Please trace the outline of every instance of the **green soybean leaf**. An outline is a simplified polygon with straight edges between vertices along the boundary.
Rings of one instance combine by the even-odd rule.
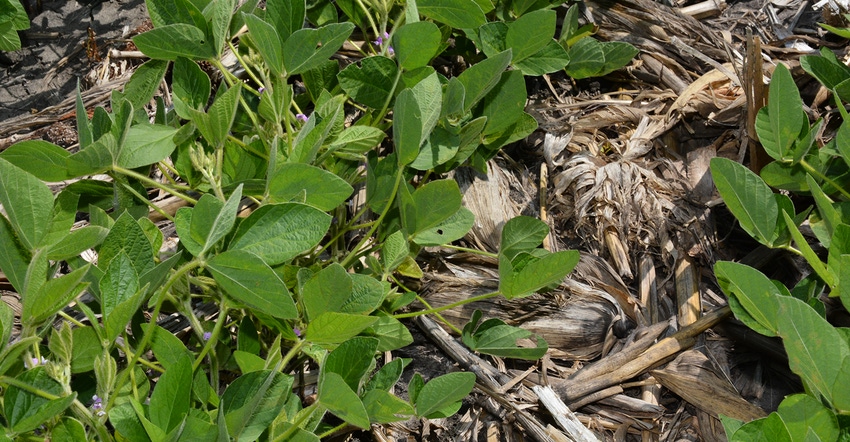
[[[163,125],[141,124],[132,126],[128,131],[122,147],[118,156],[115,160],[115,164],[124,168],[131,169],[154,164],[167,158],[176,148],[173,138],[178,129]]]
[[[191,119],[196,125],[199,131],[206,139],[211,144],[217,147],[222,146],[233,124],[239,102],[239,98],[241,91],[241,83],[237,83],[224,93],[218,96],[206,114],[198,111],[189,111],[195,116]]]
[[[273,203],[288,202],[297,198],[306,196],[304,203],[323,211],[331,211],[346,201],[353,192],[352,186],[335,174],[323,169],[303,163],[284,163],[270,176],[268,186],[269,201]]]
[[[67,167],[67,160],[70,156],[69,152],[63,148],[47,141],[39,140],[27,140],[15,144],[0,153],[1,158],[35,176],[40,180],[50,182],[67,180],[75,177]]]
[[[106,237],[109,231],[103,227],[95,226],[87,226],[67,233],[65,237],[47,248],[47,258],[56,261],[65,260],[79,255],[86,250],[98,246]],[[0,263],[1,268],[3,263]]]
[[[770,156],[779,161],[790,161],[792,157],[791,151],[804,125],[807,125],[807,120],[802,108],[802,101],[795,83],[788,69],[783,65],[776,68],[770,83],[769,92],[771,98],[767,106],[759,111],[756,121],[756,129],[759,139],[765,150]]]
[[[131,260],[134,268],[138,274],[143,274],[152,270],[155,266],[153,259],[153,251],[150,242],[142,229],[129,213],[122,213],[115,222],[100,248],[98,260],[98,266],[102,269],[107,269],[113,259],[123,252]]]
[[[369,427],[370,423],[368,414],[363,404],[360,399],[339,374],[325,371],[321,374],[318,384],[318,402],[339,418],[350,424],[359,428],[365,429]]]
[[[502,74],[500,81],[483,99],[483,107],[481,115],[487,117],[487,122],[482,134],[488,135],[503,131],[516,122],[523,114],[527,96],[524,77],[519,71],[509,71]]]
[[[520,70],[524,75],[533,76],[538,76],[559,71],[570,65],[571,60],[571,56],[557,41],[551,40],[544,47],[535,53],[524,59],[514,63],[514,66]]]
[[[542,357],[548,349],[546,342],[541,338],[526,330],[508,325],[504,321],[495,318],[487,320],[478,325],[482,313],[476,310],[470,321],[464,328],[462,337],[464,344],[474,351],[495,356],[531,360],[536,360]],[[531,338],[536,337],[537,346],[533,348],[521,347],[517,346],[517,340]]]
[[[79,327],[72,330],[73,342],[72,340],[71,365],[71,373],[75,374],[87,372],[93,370],[96,357],[101,355],[103,350],[98,333],[93,327]]]
[[[4,216],[0,215],[0,268],[4,273],[9,281],[18,293],[25,294],[25,283],[26,275],[29,259],[28,253],[24,250],[24,246],[19,242],[9,222]]]
[[[504,256],[511,260],[515,258],[518,253],[530,251],[538,247],[549,233],[549,228],[545,223],[535,218],[524,216],[518,216],[508,221],[502,229],[499,254]]]
[[[5,302],[0,305],[0,353],[7,348],[11,334],[13,324],[15,320],[15,313],[9,305]]]
[[[437,180],[425,184],[412,193],[412,199],[416,216],[413,232],[417,233],[437,226],[458,212],[461,207],[462,198],[456,180]]]
[[[190,228],[190,234],[194,242],[202,246],[199,254],[204,254],[230,231],[235,223],[236,216],[242,196],[242,185],[240,184],[224,204],[218,199],[209,194],[203,195],[193,209]]]
[[[192,358],[185,356],[179,359],[166,370],[159,378],[151,396],[149,409],[150,421],[165,432],[169,432],[185,419],[189,411],[191,395],[192,377]]]
[[[840,379],[842,364],[850,355],[847,342],[841,337],[836,329],[804,302],[792,297],[778,297],[777,325],[778,335],[783,338],[783,343],[789,358],[789,364],[792,371],[800,376],[808,391],[830,403],[834,401],[833,390],[844,388],[835,381]]]
[[[417,6],[419,13],[434,20],[445,24],[453,28],[476,28],[482,25],[486,22],[486,18],[480,6],[473,0],[417,0]]]
[[[243,17],[259,52],[274,75],[280,76],[283,72],[284,65],[282,40],[280,36],[273,26],[269,23],[252,14],[247,14],[243,13]],[[280,3],[290,3],[288,2],[271,2],[275,4]],[[270,3],[268,8],[272,8]]]
[[[356,101],[374,109],[381,109],[387,102],[394,90],[398,69],[395,61],[383,56],[373,56],[362,59],[359,66],[355,63],[349,65],[337,75],[340,87]]]
[[[711,160],[710,166],[713,178],[720,194],[723,198],[727,207],[739,221],[743,229],[760,242],[769,243],[775,229],[777,219],[780,215],[776,201],[770,188],[758,176],[742,165],[731,160],[717,157]]]
[[[51,429],[51,442],[73,442],[87,439],[85,429],[81,422],[73,418],[65,416],[61,418],[57,424]]]
[[[413,407],[407,402],[383,390],[369,390],[362,398],[362,402],[371,422],[380,423],[386,423],[402,421],[409,419],[414,413]]]
[[[221,398],[221,407],[226,425],[227,433],[238,441],[255,441],[268,428],[283,407],[293,383],[292,377],[273,370],[262,370],[243,374],[228,386]]]
[[[393,46],[398,64],[402,68],[406,70],[410,70],[428,65],[432,58],[436,56],[442,41],[442,35],[439,29],[434,23],[428,22],[416,22],[414,23],[408,23],[398,28],[393,36]]]
[[[463,237],[467,234],[474,224],[475,220],[474,214],[462,206],[457,212],[435,226],[418,232],[410,239],[416,243],[423,246],[432,246],[448,244]]]
[[[408,256],[410,251],[407,241],[403,232],[399,230],[393,233],[386,238],[380,251],[382,264],[385,272],[391,272],[400,265]]]
[[[286,41],[290,35],[299,30],[303,27],[306,16],[306,5],[304,0],[293,0],[281,2],[271,2],[266,4],[266,19],[273,25],[280,39],[281,43]]]
[[[18,387],[10,385],[6,390],[4,396],[4,408],[6,412],[7,424],[12,431],[19,433],[31,431],[49,419],[62,413],[73,401],[76,397],[76,393],[58,399],[50,400]],[[37,367],[33,369],[25,371],[17,376],[16,381],[55,396],[63,396],[62,386],[48,375],[43,367]]]
[[[384,297],[384,289],[380,281],[367,275],[353,273],[348,275],[352,283],[350,295],[339,308],[339,312],[357,314],[367,314],[377,309],[383,301]]]
[[[839,432],[838,420],[832,411],[827,408],[812,396],[804,394],[796,394],[785,397],[779,405],[777,412],[786,424],[786,429],[794,442],[807,440],[807,435],[810,429],[814,430],[821,441],[831,441],[838,440]]]
[[[717,263],[714,269],[719,283],[724,292],[730,297],[730,304],[737,318],[754,330],[766,336],[776,336],[778,324],[777,313],[779,305],[777,299],[782,296],[775,285],[759,271],[743,264],[722,261]],[[733,297],[736,302],[731,303]]]
[[[588,36],[580,39],[570,47],[568,54],[569,63],[566,67],[566,72],[573,78],[580,79],[605,75],[626,65],[638,53],[637,49],[627,43],[619,42],[601,42]]]
[[[406,326],[398,320],[390,316],[378,316],[378,320],[363,332],[365,335],[374,337],[378,339],[378,344],[377,351],[382,352],[395,350],[404,347],[413,343],[413,338],[410,332]]]
[[[353,392],[359,391],[363,379],[368,372],[373,368],[375,355],[378,345],[378,340],[370,337],[354,337],[342,343],[335,349],[329,353],[322,367],[325,373],[337,373]]]
[[[520,269],[516,270],[504,255],[499,257],[500,292],[508,299],[527,296],[549,285],[561,282],[572,270],[579,261],[579,252],[574,250],[553,253],[529,261]]]
[[[330,227],[331,216],[311,206],[297,203],[284,203],[282,204],[269,204],[261,207],[241,222],[230,244],[230,249],[248,251],[257,255],[270,265],[276,265],[284,262],[315,247],[324,236]]]
[[[395,358],[389,363],[381,367],[369,380],[364,387],[364,391],[379,390],[388,391],[398,383],[404,369],[412,360],[408,358]]]
[[[749,422],[740,427],[729,439],[732,442],[792,442],[791,437],[780,415],[774,412],[764,418]]]
[[[378,317],[332,312],[326,312],[311,320],[305,333],[305,339],[310,342],[317,344],[338,344],[357,335],[364,330],[372,325],[377,321]]]
[[[317,29],[301,29],[292,33],[285,43],[283,51],[285,67],[289,76],[304,72],[318,66],[339,50],[343,43],[348,38],[355,26],[352,22],[329,24]]]
[[[212,258],[208,263],[208,268],[216,281],[231,298],[255,310],[278,318],[287,319],[297,318],[298,314],[293,300],[286,286],[274,270],[260,257],[245,250],[229,250]]]
[[[800,231],[794,221],[787,212],[781,212],[789,229],[792,238],[803,256],[818,276],[830,287],[835,287],[835,275],[827,268],[814,251]]]
[[[236,4],[236,0],[211,0],[203,10],[204,17],[207,21],[209,25],[210,34],[212,38],[212,44],[216,57],[221,57],[222,52],[225,42],[230,40],[230,24]]]
[[[380,144],[386,136],[385,132],[377,128],[368,126],[351,126],[342,131],[335,139],[328,144],[328,149],[337,153],[342,154],[346,153],[353,154],[363,154]]]
[[[148,60],[136,69],[122,92],[118,96],[128,100],[132,105],[134,109],[141,109],[150,102],[160,85],[165,75],[168,66],[168,62],[163,60]]]
[[[184,57],[180,57],[175,60],[172,72],[172,85],[175,110],[179,116],[185,119],[192,119],[192,114],[186,109],[189,108],[200,111],[205,108],[209,98],[211,87],[210,77],[195,62],[191,61]]]
[[[258,332],[254,323],[251,317],[247,316],[240,322],[237,338],[237,349],[248,352],[255,355],[259,355],[261,350],[261,345],[259,339]]]
[[[174,60],[181,56],[194,60],[208,60],[216,56],[215,48],[200,29],[195,26],[183,23],[176,23],[155,28],[131,38],[135,45],[144,53],[153,59]]]
[[[0,157],[0,203],[3,207],[10,223],[17,234],[19,240],[26,249],[33,250],[41,245],[43,239],[49,230],[53,206],[53,195],[50,190],[41,180]]]
[[[411,88],[420,111],[421,125],[420,145],[427,139],[439,120],[440,112],[442,104],[442,87],[436,72],[433,72],[417,83]]]
[[[317,273],[305,283],[301,291],[301,297],[307,316],[311,320],[326,312],[338,312],[351,295],[353,283],[343,266],[333,263]]]
[[[414,161],[418,155],[422,137],[422,118],[421,111],[413,91],[409,89],[405,89],[397,96],[393,113],[393,138],[397,152],[398,166],[402,167]]]
[[[167,371],[168,369],[187,357],[191,357],[192,353],[187,347],[185,343],[178,338],[172,333],[158,326],[155,326],[153,336],[151,340],[151,349],[158,360]]]
[[[89,284],[82,281],[91,266],[87,265],[59,278],[52,278],[42,285],[37,293],[27,293],[23,298],[22,320],[26,323],[33,324],[38,324],[49,318],[67,305],[80,294]]]
[[[827,88],[833,90],[841,83],[850,77],[850,68],[845,65],[827,48],[821,48],[821,56],[809,55],[800,57],[800,66],[808,73],[814,77]]]
[[[506,47],[512,49],[512,60],[514,63],[524,60],[542,49],[551,41],[555,32],[557,13],[553,10],[542,9],[525,14],[509,25],[505,40]]]
[[[416,411],[417,416],[428,416],[456,402],[458,402],[470,394],[474,386],[476,377],[473,373],[463,372],[457,372],[443,375],[431,380],[423,386],[416,397],[413,401]]]
[[[423,144],[417,157],[409,166],[414,169],[424,171],[432,169],[449,161],[456,156],[463,143],[461,135],[455,130],[450,131],[439,126],[430,133],[428,141]]]
[[[512,55],[510,50],[506,50],[492,56],[470,67],[457,77],[459,82],[463,85],[465,93],[464,97],[463,114],[467,113],[500,81],[502,73],[510,63]]]

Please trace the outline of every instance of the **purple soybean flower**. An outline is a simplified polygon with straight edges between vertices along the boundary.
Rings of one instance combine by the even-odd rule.
[[[394,50],[392,46],[388,46],[387,51],[389,55],[394,55]]]
[[[303,113],[300,113],[296,114],[296,119],[302,121],[302,122],[306,122],[308,121],[308,117],[304,114]]]
[[[204,341],[208,341],[211,338],[212,334],[211,332],[207,331],[203,333],[203,339]]]
[[[294,327],[293,330],[294,334],[298,337],[301,337],[302,332],[301,331],[298,327]]]

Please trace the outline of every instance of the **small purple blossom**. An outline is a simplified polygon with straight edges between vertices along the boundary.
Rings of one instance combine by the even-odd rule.
[[[207,331],[203,333],[203,339],[204,341],[208,341],[211,338],[212,334],[211,332]]]
[[[91,408],[92,406],[92,409],[97,411],[102,410],[103,406],[102,403],[102,399],[98,396],[93,394],[92,398],[93,402]]]
[[[302,121],[302,122],[306,122],[308,121],[308,117],[304,114],[303,113],[300,113],[296,114],[296,119]]]
[[[394,50],[392,46],[388,46],[387,51],[389,55],[394,55]]]
[[[39,359],[40,358],[34,358],[30,359],[31,367],[35,367],[39,365],[43,365],[47,363],[49,361],[44,357],[43,356]]]
[[[265,88],[261,86],[261,87],[258,88],[258,93],[260,94],[264,93],[265,89]]]
[[[389,35],[388,32],[384,31],[383,34],[383,38],[388,39],[391,37]]]
[[[383,43],[383,39],[382,37],[378,37],[374,42],[373,40],[373,44],[377,46],[381,46]]]
[[[302,332],[301,331],[298,327],[294,327],[293,330],[294,334],[298,337],[301,337]]]

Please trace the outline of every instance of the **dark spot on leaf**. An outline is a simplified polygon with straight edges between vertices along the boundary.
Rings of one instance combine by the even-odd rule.
[[[437,234],[442,235],[443,233],[442,229],[438,229],[437,232]]]

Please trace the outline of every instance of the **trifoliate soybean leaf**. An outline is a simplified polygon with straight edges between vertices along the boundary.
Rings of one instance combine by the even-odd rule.
[[[199,256],[204,246],[193,239],[191,233],[191,227],[194,210],[194,208],[186,207],[180,207],[175,215],[175,227],[180,240],[180,244],[194,256]]]
[[[777,315],[778,305],[776,300],[781,294],[773,283],[759,271],[748,266],[732,262],[718,262],[714,268],[720,287],[730,298],[734,297],[737,302],[733,304],[730,302],[737,317],[751,328],[756,331],[767,336],[775,336],[777,329]],[[737,308],[739,304],[743,311]]]
[[[495,21],[486,23],[478,28],[475,33],[472,33],[468,36],[473,40],[477,47],[489,57],[495,56],[506,49],[505,41],[509,27],[508,23],[501,21]]]
[[[24,246],[20,243],[9,222],[4,216],[0,215],[0,268],[4,273],[9,281],[18,293],[25,294],[24,287],[26,279],[27,270],[29,261],[29,253],[25,251]]]
[[[394,90],[398,67],[394,61],[384,56],[373,56],[362,59],[359,66],[355,63],[349,65],[337,75],[340,85],[344,91],[350,95],[353,100],[375,109],[380,109],[387,105],[390,97]]]
[[[486,18],[480,6],[473,0],[417,0],[417,7],[420,14],[424,16],[445,24],[453,28],[463,29],[464,28],[476,28],[482,25],[486,22]]]
[[[395,358],[390,362],[382,366],[369,380],[364,387],[364,391],[370,391],[375,389],[379,390],[388,391],[398,383],[404,369],[412,360],[408,358]]]
[[[202,70],[198,64],[183,57],[179,57],[174,63],[172,74],[172,85],[174,98],[179,99],[179,106],[177,99],[174,103],[175,109],[179,116],[189,120],[192,116],[186,109],[186,107],[199,111],[204,109],[209,99],[211,84],[209,76]]]
[[[411,89],[414,95],[416,103],[419,107],[421,119],[421,127],[420,146],[427,138],[436,125],[439,119],[442,102],[442,86],[436,72],[433,72],[414,85]]]
[[[788,356],[790,369],[800,376],[808,391],[832,404],[834,400],[833,392],[843,364],[850,355],[847,342],[843,340],[834,327],[803,302],[794,297],[777,297],[777,333],[782,339]]]
[[[824,86],[829,89],[834,89],[840,83],[850,78],[850,67],[845,65],[827,48],[821,48],[821,55],[808,55],[800,57],[800,66],[808,73],[814,77]]]
[[[500,247],[500,255],[506,256],[509,260],[513,260],[518,253],[530,251],[538,247],[549,233],[549,228],[545,223],[535,218],[524,216],[518,216],[508,221],[502,229]]]
[[[415,406],[417,416],[427,416],[442,409],[447,406],[460,401],[470,394],[474,386],[476,377],[473,373],[463,372],[456,372],[440,376],[431,380],[423,386],[416,397],[413,401]]]
[[[532,360],[540,359],[548,350],[548,346],[544,340],[521,328],[508,325],[502,321],[496,318],[485,321],[479,326],[472,322],[464,327],[463,341],[471,350],[486,354],[503,357]],[[537,346],[532,348],[526,347],[519,347],[516,342],[520,339],[528,339],[532,336],[536,337]],[[473,320],[477,319],[474,314]]]
[[[21,49],[21,42],[17,32],[14,28],[12,22],[4,21],[0,23],[0,51],[15,51]]]
[[[337,373],[353,392],[359,391],[361,384],[364,380],[364,376],[373,368],[375,355],[378,345],[378,340],[374,338],[361,336],[352,338],[342,343],[330,352],[325,360],[322,370],[326,373]]]
[[[422,117],[420,108],[416,100],[415,95],[411,89],[405,89],[397,96],[393,113],[393,135],[399,167],[407,165],[414,161],[419,154],[422,134]]]
[[[527,296],[550,285],[558,283],[572,271],[579,259],[579,251],[570,250],[552,253],[542,257],[532,259],[519,270],[515,270],[511,264],[507,261],[504,255],[499,256],[500,291],[508,299]]]
[[[524,77],[519,71],[508,71],[503,73],[499,82],[482,100],[483,107],[481,115],[487,117],[487,122],[483,134],[487,135],[503,131],[518,120],[522,116],[527,96]]]
[[[346,201],[353,191],[352,186],[335,174],[325,170],[308,164],[298,163],[283,163],[270,177],[268,185],[269,199],[271,203],[286,202],[295,199],[298,195],[306,194],[305,203],[324,211],[331,211]]]
[[[221,398],[221,408],[226,426],[227,433],[238,441],[250,441],[257,440],[262,433],[267,430],[283,407],[293,383],[293,377],[273,370],[262,370],[244,374],[228,386]]]
[[[21,243],[29,250],[33,250],[38,247],[49,230],[53,206],[53,195],[49,188],[39,179],[33,175],[21,169],[4,159],[0,157],[0,201],[7,216]]]
[[[224,47],[225,43],[230,40],[230,24],[236,4],[236,0],[216,0],[208,3],[203,9],[203,15],[208,25],[212,42],[216,57],[220,58]]]
[[[129,213],[123,213],[115,222],[103,243],[99,252],[98,265],[101,269],[107,268],[114,257],[123,252],[130,258],[137,273],[142,274],[154,269],[153,251],[150,242],[142,229]]]
[[[70,156],[69,152],[61,147],[49,142],[41,140],[27,140],[15,144],[0,153],[1,158],[35,176],[41,180],[50,182],[67,180],[75,177],[67,167],[67,160]]]
[[[368,414],[362,402],[355,392],[347,385],[342,377],[336,373],[330,372],[324,372],[319,376],[318,389],[318,400],[320,404],[337,417],[354,426],[364,429],[368,428],[370,423]]]
[[[202,30],[195,26],[183,23],[176,23],[155,28],[132,38],[135,45],[146,55],[154,59],[174,60],[181,56],[194,60],[209,60],[216,56],[215,49]]]
[[[557,15],[554,10],[542,9],[525,14],[509,25],[509,28],[506,34],[505,41],[506,48],[512,49],[512,62],[515,63],[523,60],[533,55],[545,47],[552,39],[554,35]]]
[[[807,125],[807,119],[802,109],[802,101],[796,85],[787,68],[783,65],[777,67],[772,77],[769,89],[770,99],[768,105],[759,112],[756,121],[756,131],[760,141],[768,154],[776,160],[783,161],[792,159],[791,151],[804,125]]]
[[[136,69],[121,93],[121,96],[129,101],[132,105],[134,109],[140,109],[149,104],[162,82],[167,70],[169,63],[163,60],[148,60]],[[148,121],[146,117],[144,121]]]
[[[777,412],[782,418],[793,441],[805,441],[809,429],[814,429],[821,441],[837,440],[839,435],[839,424],[834,413],[812,396],[804,394],[795,394],[786,397],[779,405]]]
[[[311,320],[326,312],[338,312],[352,293],[353,282],[346,271],[341,265],[334,263],[321,270],[306,282],[301,290],[301,300],[306,311],[307,317]]]
[[[273,26],[269,23],[252,14],[243,14],[243,17],[258,51],[273,74],[279,76],[283,73],[284,63],[283,64],[282,40]]]
[[[159,362],[166,371],[181,360],[187,357],[191,357],[192,353],[187,347],[185,343],[168,331],[159,326],[155,326],[151,341],[151,349]]]
[[[729,438],[730,442],[793,442],[782,418],[775,412],[769,415],[765,418],[755,420],[743,425]]]
[[[567,74],[574,78],[582,79],[594,76],[603,69],[605,60],[601,42],[591,37],[585,37],[576,42],[569,50],[569,64],[566,68]]]
[[[378,317],[332,312],[325,312],[310,322],[305,333],[305,339],[311,343],[320,344],[338,344],[357,335],[364,330],[372,325],[377,321]]]
[[[301,29],[292,33],[285,43],[283,48],[284,64],[289,76],[301,73],[319,65],[336,53],[354,29],[355,25],[349,22],[329,24],[317,29]]]
[[[99,286],[101,293],[102,314],[108,319],[114,309],[120,304],[129,299],[140,290],[138,273],[137,273],[129,256],[122,250],[109,264],[100,280]]]
[[[36,391],[42,391],[60,398],[50,400],[17,386],[10,386],[6,388],[4,399],[4,407],[6,411],[7,424],[12,432],[20,434],[31,431],[41,425],[46,421],[62,413],[76,398],[76,392],[63,397],[64,393],[60,384],[51,378],[43,367],[38,367],[34,369],[25,371],[16,377],[18,383],[25,385]]]
[[[520,70],[524,75],[533,76],[538,76],[559,71],[563,69],[569,65],[571,60],[570,55],[563,47],[554,40],[550,40],[546,46],[530,56],[520,61],[514,63],[514,66]]]
[[[434,23],[428,22],[418,22],[414,23],[408,23],[397,29],[393,37],[392,43],[399,66],[406,70],[410,70],[427,65],[435,55],[436,56],[442,41],[442,35],[439,29]]]
[[[150,399],[149,412],[151,422],[165,432],[169,432],[184,420],[189,411],[192,381],[192,357],[184,356],[163,373],[159,378]]]
[[[603,42],[602,46],[605,58],[605,63],[598,76],[602,76],[621,68],[629,63],[635,56],[639,52],[637,48],[626,42]]]
[[[489,57],[465,70],[461,75],[457,77],[463,86],[465,91],[463,110],[464,114],[468,112],[498,83],[501,78],[502,73],[510,63],[512,55],[510,50],[507,50]]]
[[[371,390],[363,396],[362,401],[371,422],[378,423],[387,423],[408,420],[414,413],[413,407],[407,402],[383,390]]]
[[[462,196],[456,181],[452,180],[438,180],[424,184],[411,195],[413,204],[415,208],[415,233],[421,232],[439,225],[457,213],[461,207]]]
[[[409,254],[409,247],[407,241],[403,232],[399,230],[393,233],[386,238],[382,247],[380,250],[382,264],[385,272],[391,272],[402,263]]]
[[[274,27],[280,39],[281,43],[286,41],[290,35],[303,27],[306,15],[306,5],[304,0],[292,0],[281,2],[271,2],[266,5],[266,18]]]
[[[219,95],[211,106],[206,114],[191,110],[188,111],[195,116],[191,119],[196,125],[199,131],[210,144],[217,147],[223,144],[233,124],[239,102],[239,97],[241,93],[241,83],[237,83],[225,92]]]
[[[373,277],[361,274],[354,273],[347,275],[350,277],[352,284],[350,295],[339,308],[339,312],[357,314],[368,314],[378,308],[382,302],[384,297],[384,291],[383,287],[379,281]]]
[[[331,222],[331,216],[311,206],[297,203],[285,203],[281,204],[269,204],[261,207],[241,222],[233,239],[230,244],[230,249],[248,251],[256,254],[270,265],[276,265],[284,262],[315,247],[327,232]]]
[[[57,242],[48,247],[47,252],[48,259],[57,261],[64,260],[77,256],[87,249],[93,248],[100,244],[106,237],[108,233],[107,229],[97,226],[86,226],[66,234],[66,236]]]
[[[64,415],[59,421],[51,430],[51,442],[72,442],[86,439],[86,430],[82,423],[76,419]]]
[[[328,150],[350,153],[363,154],[380,144],[386,136],[385,132],[377,128],[369,126],[351,126],[342,131],[339,135],[330,142],[328,146]]]
[[[727,207],[739,221],[744,230],[759,241],[765,243],[769,241],[774,231],[779,213],[778,206],[771,190],[762,179],[741,164],[725,158],[713,158],[710,167],[715,184]]]
[[[209,250],[221,239],[230,232],[234,224],[242,195],[242,185],[239,185],[225,203],[210,194],[203,195],[193,209],[190,230],[191,239],[198,244],[202,245],[201,254],[205,253]]]
[[[124,141],[124,145],[115,161],[116,165],[128,169],[132,169],[156,163],[165,159],[177,148],[172,138],[178,130],[169,126],[148,124],[133,125],[129,130]]]
[[[413,342],[413,338],[407,327],[398,320],[390,316],[378,316],[378,320],[364,332],[365,335],[377,338],[379,342],[377,349],[380,352],[390,351],[405,347]]]
[[[90,266],[87,265],[59,278],[52,278],[42,285],[37,293],[28,293],[23,299],[22,321],[26,324],[31,325],[38,324],[47,319],[69,304],[75,298],[81,294],[88,284],[83,279]]]
[[[208,263],[208,268],[216,281],[225,291],[228,295],[238,302],[258,311],[277,318],[288,319],[296,318],[298,313],[293,300],[285,284],[271,267],[258,256],[245,250],[229,250],[212,258]]]
[[[434,227],[420,231],[413,236],[412,240],[416,243],[423,246],[432,246],[448,244],[463,237],[467,234],[474,224],[475,220],[474,214],[468,209],[461,207],[456,213]]]
[[[461,136],[451,132],[441,127],[436,127],[430,134],[429,139],[423,144],[417,157],[409,166],[414,169],[423,171],[433,169],[438,166],[447,162],[456,156],[461,143]]]

